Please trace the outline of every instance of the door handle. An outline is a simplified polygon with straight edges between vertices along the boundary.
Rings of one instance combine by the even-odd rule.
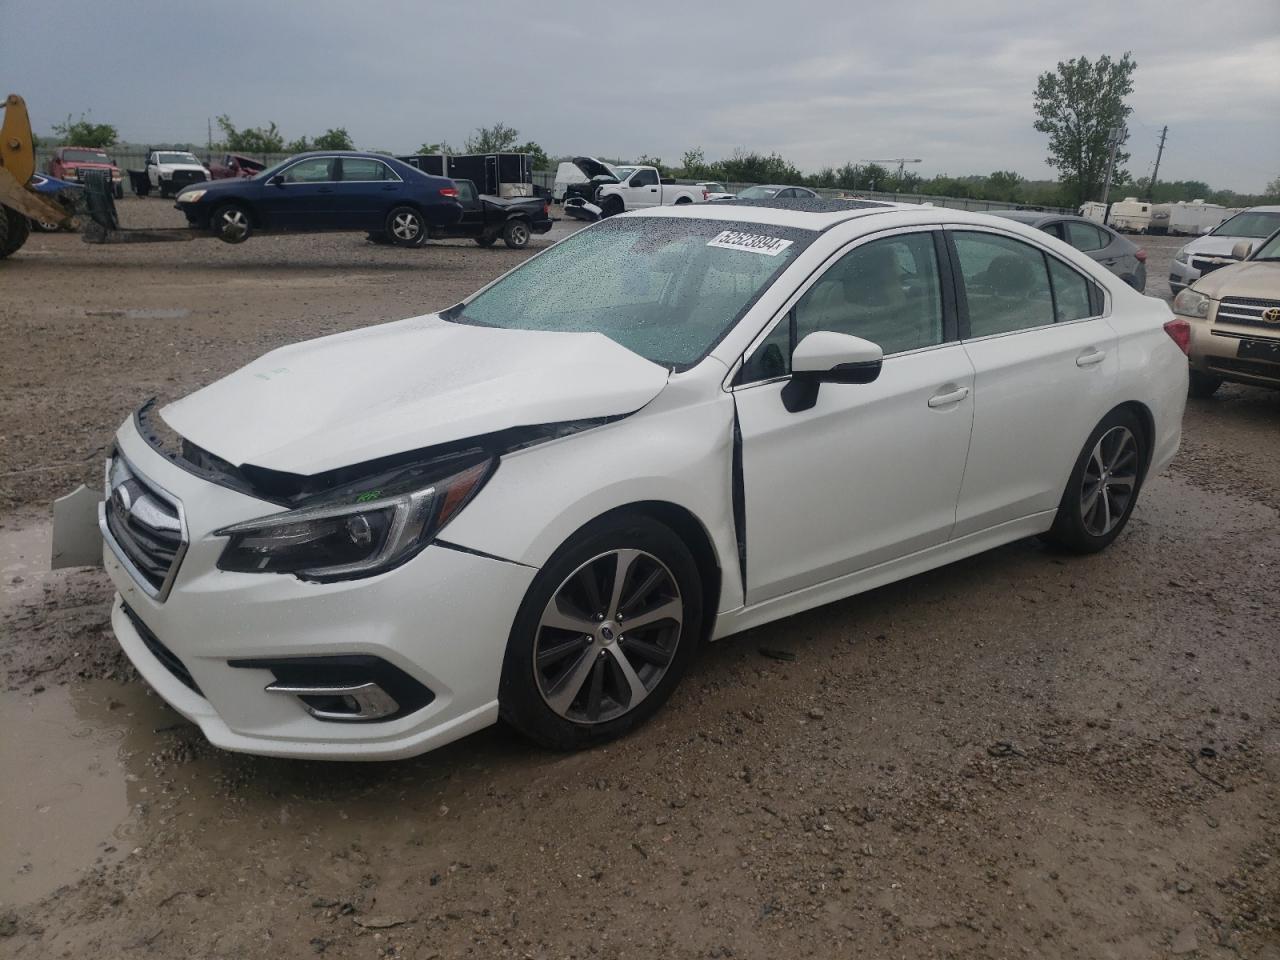
[[[1075,362],[1078,367],[1085,367],[1095,365],[1103,361],[1106,356],[1106,351],[1100,350],[1096,348],[1089,348],[1089,350],[1081,354],[1077,357]]]
[[[929,398],[928,402],[928,406],[935,409],[957,403],[965,399],[968,395],[970,391],[968,387],[959,387],[944,393],[938,393]]]

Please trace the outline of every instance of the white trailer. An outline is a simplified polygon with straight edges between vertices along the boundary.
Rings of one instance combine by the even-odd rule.
[[[1169,209],[1167,224],[1167,232],[1171,234],[1197,236],[1207,233],[1225,220],[1228,214],[1224,206],[1206,202],[1200,198],[1189,202],[1180,202],[1167,205]]]
[[[1123,200],[1112,204],[1108,222],[1111,227],[1119,232],[1146,233],[1151,222],[1152,204],[1134,197],[1128,197]]]
[[[1105,224],[1106,220],[1107,205],[1097,201],[1088,201],[1081,205],[1079,209],[1079,215],[1098,224]]]

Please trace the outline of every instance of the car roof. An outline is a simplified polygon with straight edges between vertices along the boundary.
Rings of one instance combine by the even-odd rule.
[[[993,215],[1034,225],[1049,219],[1073,219],[1082,220],[1086,218],[1078,217],[1068,217],[1056,214],[1049,214],[1042,211],[1010,210],[994,210],[986,211]]]
[[[842,223],[863,218],[873,218],[876,229],[927,224],[967,224],[1010,227],[1009,220],[988,214],[941,207],[868,201],[836,201],[821,199],[798,199],[794,200],[743,201],[739,200],[645,208],[618,215],[622,217],[673,217],[782,226],[822,232]]]
[[[1257,212],[1280,213],[1280,205],[1260,205],[1246,208],[1242,212]]]

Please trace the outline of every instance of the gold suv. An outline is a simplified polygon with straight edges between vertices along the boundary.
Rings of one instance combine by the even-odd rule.
[[[1196,397],[1210,397],[1224,381],[1280,388],[1280,231],[1276,231],[1250,253],[1248,240],[1237,244],[1231,255],[1239,261],[1204,274],[1175,297],[1172,311],[1191,322],[1189,395]]]

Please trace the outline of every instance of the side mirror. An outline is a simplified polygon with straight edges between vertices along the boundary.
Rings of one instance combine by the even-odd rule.
[[[1240,240],[1232,247],[1231,255],[1234,259],[1243,260],[1247,258],[1252,252],[1253,248],[1253,244],[1247,240]]]
[[[283,174],[277,174],[268,179],[268,185],[272,185],[281,187],[285,184],[285,180]]]
[[[782,399],[788,412],[797,412],[812,408],[816,403],[819,385],[823,383],[864,384],[877,380],[882,368],[883,354],[881,346],[861,338],[830,331],[819,331],[807,335],[795,348],[792,359],[792,379],[782,390]]]

